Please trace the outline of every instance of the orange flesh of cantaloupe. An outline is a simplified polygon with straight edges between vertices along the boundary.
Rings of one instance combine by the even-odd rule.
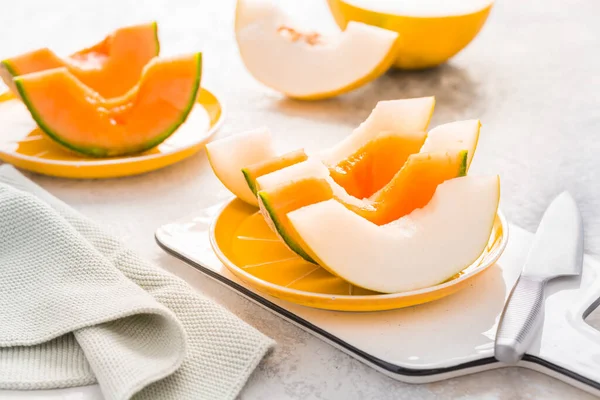
[[[62,67],[66,67],[75,77],[105,98],[111,98],[123,95],[138,83],[144,67],[150,60],[158,55],[160,48],[157,33],[157,23],[150,23],[141,25],[120,28],[96,45],[79,51],[64,59],[60,58],[50,50],[45,48],[34,51],[2,61],[3,72],[2,77],[10,88],[14,89],[12,79],[20,75]]]
[[[410,155],[419,152],[427,135],[401,136],[390,134],[381,136],[365,145],[353,154],[337,164],[329,167],[332,179],[346,190],[348,194],[360,199],[368,198],[387,184],[402,167]]]
[[[53,139],[73,150],[96,157],[123,155],[139,152],[153,147],[167,138],[180,124],[184,122],[194,103],[198,92],[201,74],[201,53],[165,59],[155,58],[145,69],[139,84],[122,97],[106,100],[76,79],[65,67],[26,75],[15,78],[15,83],[24,102],[41,129]]]
[[[307,160],[308,157],[303,149],[301,149],[272,158],[263,161],[246,167],[242,169],[242,173],[243,173],[247,183],[250,188],[255,195],[257,194],[257,188],[256,179],[262,176],[281,169],[301,162]]]
[[[351,210],[377,225],[383,225],[396,220],[418,208],[425,206],[431,199],[438,185],[446,181],[466,174],[467,151],[459,151],[444,153],[417,153],[410,156],[404,165],[383,188],[374,194],[369,200],[365,200],[362,206],[351,204],[336,196],[329,183],[325,179],[310,178],[284,185],[272,190],[259,192],[259,201],[262,213],[268,213],[267,219],[272,221],[273,227],[290,248],[309,261],[313,261],[314,257],[307,253],[307,249],[287,218],[287,214],[299,208],[334,198]]]

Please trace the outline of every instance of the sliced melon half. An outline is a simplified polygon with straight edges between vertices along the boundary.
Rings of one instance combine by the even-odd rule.
[[[259,206],[256,197],[247,182],[242,169],[248,166],[271,158],[275,156],[276,152],[273,146],[271,133],[267,128],[264,127],[241,133],[211,142],[205,146],[209,162],[216,176],[223,184],[226,188],[243,201],[254,206]]]
[[[70,149],[83,154],[96,157],[118,156],[142,152],[159,144],[167,138],[185,121],[195,102],[200,85],[202,64],[201,53],[170,58],[156,58],[146,66],[138,85],[125,95],[119,98],[105,99],[96,92],[80,82],[68,69],[63,67],[20,76],[14,79],[16,87],[29,111],[41,129],[52,139]]]
[[[144,67],[151,59],[159,54],[160,47],[157,32],[157,25],[155,21],[151,23],[125,27],[118,29],[97,44],[79,51],[64,59],[59,57],[47,47],[4,60],[0,64],[0,76],[11,90],[16,94],[18,93],[13,83],[13,78],[26,74],[61,67],[65,67],[79,80],[96,91],[106,99],[123,95],[138,83]]]
[[[335,96],[358,87],[374,79],[384,73],[392,64],[399,44],[398,33],[373,26],[356,22],[350,22],[342,33],[331,36],[326,36],[315,33],[301,33],[284,13],[273,3],[262,0],[238,0],[236,14],[236,37],[241,57],[248,71],[260,82],[290,97],[305,99],[317,99]]]
[[[292,250],[308,261],[314,262],[314,258],[287,218],[288,213],[305,206],[330,199],[335,199],[354,213],[378,225],[382,225],[397,219],[428,203],[439,184],[447,180],[464,175],[466,170],[467,151],[456,151],[452,152],[426,153],[413,154],[385,187],[375,194],[372,199],[360,199],[348,194],[344,187],[337,184],[329,175],[330,171],[319,161],[312,159],[306,161],[258,178],[259,204],[266,221],[288,246]]]
[[[329,200],[307,206],[288,214],[289,221],[303,242],[321,265],[355,285],[379,292],[392,293],[420,289],[441,283],[477,260],[485,248],[490,236],[498,206],[500,192],[498,176],[486,177],[464,177],[451,180],[440,185],[429,204],[394,222],[383,226],[376,225],[345,207],[339,201]]]

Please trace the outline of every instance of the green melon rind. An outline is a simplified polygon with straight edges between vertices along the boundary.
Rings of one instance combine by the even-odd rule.
[[[157,57],[160,53],[160,41],[158,35],[158,25],[156,21],[154,21],[153,20],[152,25],[154,32],[154,36],[156,47],[155,57],[156,55]]]
[[[8,87],[12,93],[16,93],[16,87],[13,81],[14,76],[18,75],[8,60],[0,61],[0,78]]]
[[[62,145],[76,152],[98,158],[129,155],[142,152],[150,149],[161,143],[174,133],[186,120],[194,105],[199,91],[202,72],[202,53],[196,53],[197,68],[196,79],[194,85],[194,89],[186,107],[182,112],[179,119],[163,132],[152,139],[138,146],[124,149],[111,149],[95,147],[88,147],[76,145],[61,137],[61,135],[51,129],[44,121],[40,114],[36,111],[28,97],[19,77],[13,79],[18,93],[39,127],[52,139]]]
[[[274,210],[267,194],[261,191],[262,192],[258,192],[258,199],[262,210],[266,211],[268,218],[265,214],[264,216],[268,224],[275,228],[277,234],[291,250],[307,261],[316,264],[316,262],[295,242],[289,237],[284,229],[282,229],[282,224]]]
[[[467,172],[467,167],[468,153],[467,149],[459,152],[459,157],[461,158],[461,162],[460,163],[458,177],[461,177],[466,176]]]
[[[250,172],[245,168],[241,170],[243,174],[247,184],[250,189],[255,196],[258,196],[258,192],[257,187],[255,183],[255,179],[251,176]]]

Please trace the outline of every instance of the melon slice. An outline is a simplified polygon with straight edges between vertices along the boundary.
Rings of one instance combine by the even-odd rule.
[[[352,168],[344,159],[354,156],[355,160],[367,158],[367,162],[356,162],[357,170],[368,171],[379,179],[376,188],[383,186],[380,182],[387,181],[400,169],[409,154],[418,152],[425,140],[425,132],[434,107],[434,97],[427,98],[399,100],[379,102],[371,114],[349,137],[333,148],[321,153],[319,157],[332,168],[332,174],[336,174],[341,182],[356,180],[360,174],[353,175]],[[282,156],[277,155],[273,147],[271,135],[264,127],[257,130],[235,135],[210,143],[206,147],[210,163],[216,175],[227,188],[238,197],[249,204],[257,206],[256,193],[256,178],[285,167],[304,161],[307,157],[302,149]],[[378,135],[381,135],[381,143],[368,145]],[[370,150],[372,158],[364,157]],[[385,162],[372,161],[377,157]]]
[[[347,92],[376,78],[388,70],[394,60],[399,42],[397,33],[362,23],[350,22],[342,33],[331,36],[326,36],[315,33],[301,33],[284,13],[274,3],[258,0],[238,0],[236,14],[236,38],[242,60],[248,71],[261,83],[290,97],[304,99],[317,99],[331,97]]]
[[[200,85],[202,62],[201,53],[169,58],[156,58],[145,67],[139,84],[124,96],[107,100],[81,82],[65,67],[20,76],[14,79],[16,87],[23,101],[40,128],[52,139],[68,148],[80,153],[96,157],[119,156],[141,152],[156,146],[167,138],[185,121],[195,102]]]
[[[335,146],[320,155],[324,163],[330,167],[332,178],[343,187],[353,196],[360,198],[367,198],[383,187],[395,175],[405,162],[410,154],[419,152],[426,138],[426,132],[435,104],[435,99],[431,97],[385,101],[379,101],[368,118],[346,138]]]
[[[145,24],[120,28],[95,45],[77,52],[68,57],[63,59],[47,48],[44,48],[4,60],[0,64],[0,75],[6,84],[14,93],[18,93],[13,83],[13,78],[26,74],[61,67],[65,67],[79,80],[106,98],[110,98],[123,95],[137,84],[141,76],[143,68],[151,59],[159,54],[159,43],[156,22]]]
[[[432,197],[438,185],[449,179],[464,176],[466,169],[467,151],[453,151],[455,152],[419,153],[410,156],[403,167],[395,175],[388,184],[370,199],[360,199],[351,195],[329,176],[329,170],[318,161],[312,159],[258,178],[259,195],[259,204],[266,221],[288,246],[292,250],[308,261],[314,261],[308,249],[303,245],[302,240],[288,220],[287,214],[302,207],[331,199],[335,199],[353,212],[378,225],[389,223],[427,204]]]
[[[289,220],[301,239],[320,264],[354,285],[379,292],[390,293],[421,289],[443,282],[477,260],[484,250],[490,236],[498,206],[500,190],[498,176],[486,177],[464,177],[451,180],[440,185],[428,205],[390,224],[379,226],[354,213],[337,201],[329,200],[304,207],[288,214]]]
[[[242,168],[242,172],[247,183],[252,192],[256,196],[257,194],[257,184],[256,182],[257,178],[296,164],[306,160],[308,157],[303,149],[300,149],[280,156],[276,156]]]
[[[242,169],[248,166],[274,157],[276,153],[273,147],[271,132],[265,127],[231,136],[206,144],[206,150],[209,162],[216,176],[223,184],[226,188],[243,201],[254,206],[259,206],[256,197],[247,182]]]
[[[429,152],[446,151],[467,149],[469,153],[466,166],[468,170],[476,149],[479,137],[481,125],[480,120],[467,120],[463,121],[458,121],[441,125],[429,131],[427,138],[420,152]]]

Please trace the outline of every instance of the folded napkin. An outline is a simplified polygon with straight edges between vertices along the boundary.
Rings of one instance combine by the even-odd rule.
[[[224,309],[196,292],[180,279],[144,261],[96,225],[38,187],[10,166],[0,166],[0,389],[45,389],[78,386],[98,383],[106,399],[231,399],[236,397],[251,373],[273,344],[271,340]]]

